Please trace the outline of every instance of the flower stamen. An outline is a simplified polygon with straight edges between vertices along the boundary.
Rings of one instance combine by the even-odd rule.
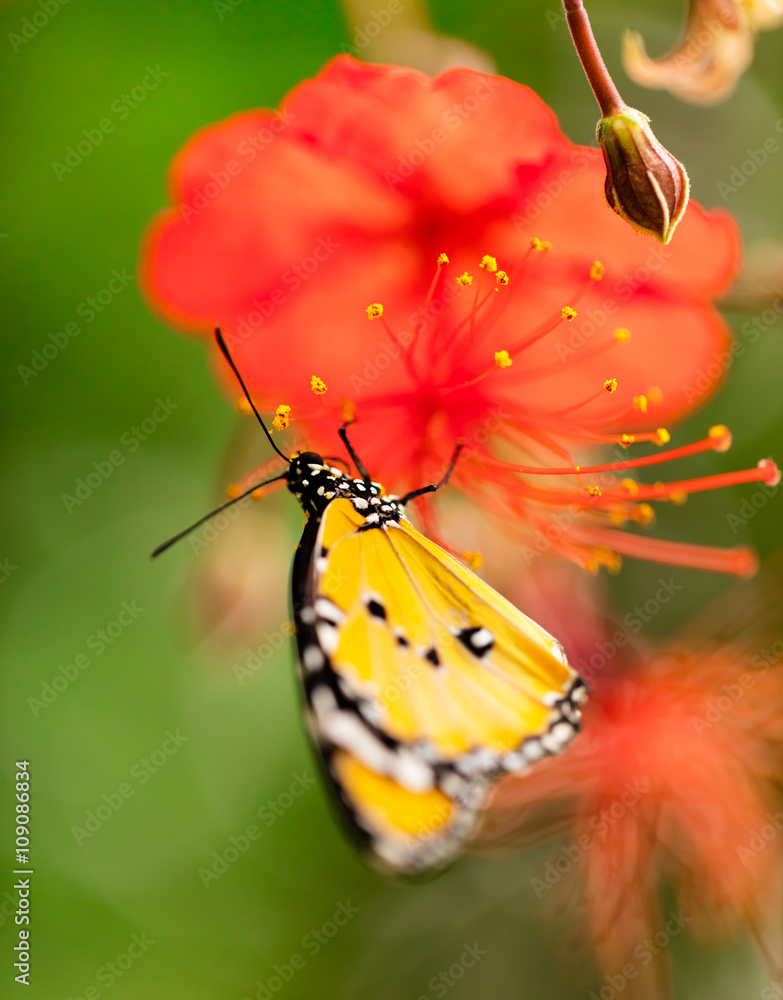
[[[556,468],[531,466],[516,466],[516,471],[523,474],[550,475],[597,474],[607,472],[620,472],[628,469],[645,467],[709,451],[726,452],[731,445],[731,435],[727,428],[722,425],[717,425],[710,429],[707,437],[697,442],[661,453],[599,465]],[[631,480],[623,480],[623,487],[630,483],[634,492],[638,493],[640,485]],[[660,434],[663,429],[659,429],[655,434]],[[638,439],[642,435],[633,435]]]
[[[290,422],[290,418],[291,406],[284,404],[279,404],[276,410],[275,416],[272,422],[274,428],[281,431],[287,428]]]

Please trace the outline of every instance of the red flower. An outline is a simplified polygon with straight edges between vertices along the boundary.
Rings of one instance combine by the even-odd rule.
[[[779,919],[783,818],[779,794],[783,691],[783,675],[771,656],[757,655],[749,661],[727,648],[708,653],[665,653],[632,671],[598,676],[583,715],[583,732],[564,756],[543,762],[522,777],[505,779],[494,796],[483,838],[485,844],[526,840],[525,829],[541,831],[542,809],[558,834],[568,830],[570,842],[558,851],[531,882],[537,898],[551,900],[562,877],[579,874],[590,927],[607,983],[617,986],[617,976],[646,982],[666,980],[667,945],[685,926],[695,931],[711,925],[725,931],[743,920],[756,937],[771,917],[775,926]],[[678,888],[677,905],[667,914],[658,914],[657,889],[665,878]]]
[[[777,478],[772,462],[733,476],[647,487],[622,477],[633,465],[623,450],[632,442],[666,443],[665,424],[682,418],[716,388],[730,335],[710,300],[730,284],[739,263],[738,234],[729,216],[691,204],[671,246],[661,247],[636,236],[606,206],[602,192],[604,168],[600,151],[571,144],[559,130],[553,113],[528,89],[503,78],[456,69],[433,80],[413,70],[366,65],[342,56],[286,97],[280,112],[248,111],[199,132],[176,157],[171,176],[173,207],[161,214],[149,231],[141,264],[148,294],[163,315],[178,326],[206,336],[219,324],[257,401],[273,412],[280,403],[291,406],[291,426],[311,449],[340,454],[336,430],[343,411],[356,412],[355,444],[373,474],[398,492],[430,482],[442,471],[460,438],[468,445],[453,480],[526,539],[534,537],[587,567],[618,564],[620,552],[746,574],[755,564],[747,549],[722,552],[653,541],[611,530],[628,519],[650,522],[649,499],[673,498],[727,482]],[[620,460],[605,473],[578,467],[570,452],[614,442]],[[722,428],[674,455],[728,447],[729,434]],[[542,487],[538,472],[569,477],[564,488]],[[309,390],[315,374],[329,391],[319,404]]]

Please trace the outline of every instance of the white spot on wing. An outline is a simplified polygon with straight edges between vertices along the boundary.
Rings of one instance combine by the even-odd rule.
[[[316,614],[319,618],[325,618],[338,624],[344,621],[346,616],[342,609],[337,606],[333,601],[323,596],[319,596],[316,600],[314,606]]]
[[[324,665],[325,659],[320,649],[314,645],[310,645],[305,648],[302,657],[302,663],[305,669],[312,671],[319,669]]]
[[[412,792],[421,793],[429,791],[434,787],[434,775],[432,769],[421,758],[409,751],[401,750],[394,755],[395,759],[392,768],[392,776],[402,787]]]
[[[318,622],[316,626],[316,630],[320,644],[327,655],[334,655],[338,649],[339,643],[339,633],[335,627],[325,622]]]

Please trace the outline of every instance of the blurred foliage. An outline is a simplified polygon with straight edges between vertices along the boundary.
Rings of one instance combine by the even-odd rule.
[[[180,615],[195,554],[186,544],[155,566],[146,557],[153,545],[209,507],[221,482],[218,473],[234,421],[207,368],[202,347],[174,335],[150,314],[133,281],[88,323],[78,306],[106,287],[113,269],[135,272],[140,233],[165,199],[165,174],[171,158],[194,129],[243,108],[270,105],[353,38],[335,0],[304,0],[295,6],[245,0],[219,14],[210,0],[159,3],[80,0],[63,6],[17,52],[8,37],[41,7],[33,3],[3,3],[0,87],[4,183],[0,192],[0,280],[3,302],[1,554],[15,568],[3,583],[0,848],[11,846],[9,777],[18,758],[32,761],[34,876],[31,998],[100,996],[229,1000],[266,995],[257,989],[298,951],[306,960],[283,990],[288,998],[427,997],[437,995],[429,982],[474,943],[487,954],[449,989],[449,997],[570,997],[599,984],[588,953],[578,945],[578,913],[568,923],[545,921],[528,881],[546,861],[546,852],[502,860],[467,859],[434,882],[413,888],[383,883],[365,870],[335,827],[320,785],[285,805],[294,774],[315,773],[300,727],[288,644],[241,685],[232,667],[248,658],[244,649],[218,649],[183,628]],[[623,27],[639,27],[653,52],[666,50],[680,28],[678,0],[613,4],[596,0],[590,5],[596,31],[627,100],[654,117],[657,135],[688,165],[699,200],[721,205],[716,186],[750,148],[761,144],[783,112],[783,32],[762,37],[755,66],[729,104],[706,111],[682,106],[666,95],[642,92],[622,78],[618,41]],[[436,1],[431,11],[436,28],[485,48],[500,71],[539,90],[555,108],[572,138],[590,143],[597,114],[554,0]],[[718,420],[734,429],[735,449],[687,463],[693,475],[745,466],[771,453],[781,459],[783,341],[778,322],[734,365],[727,389],[673,439],[684,442]],[[783,542],[783,520],[771,502],[735,536],[726,523],[749,488],[691,500],[659,517],[662,535],[715,544],[751,543],[768,555]],[[706,953],[678,939],[672,949],[687,998],[732,999],[758,991],[764,980],[748,951]],[[728,201],[749,239],[782,237],[781,160],[747,181]],[[726,580],[678,570],[684,597],[650,625],[668,633],[726,585]],[[618,615],[645,597],[666,568],[629,563],[613,584]],[[52,164],[109,114],[117,127],[60,181]],[[263,833],[206,889],[198,874],[256,822]],[[71,321],[82,328],[26,385],[17,370]],[[62,498],[117,449],[124,461],[70,513]],[[144,78],[150,65],[168,74],[123,121],[109,109]],[[315,955],[302,942],[348,902],[359,912]],[[74,831],[125,783],[134,793],[80,845]],[[30,703],[82,653],[91,663],[35,715]],[[115,980],[104,966],[124,953],[134,934],[155,942]],[[96,632],[116,620],[124,601],[142,610],[100,654]],[[177,406],[138,447],[128,443],[161,398]],[[271,502],[294,547],[300,519],[294,504]],[[0,925],[4,982],[10,980],[12,925]],[[267,829],[256,815],[269,799],[282,813]],[[160,755],[168,730],[186,737],[175,753]],[[11,886],[11,857],[3,852],[3,893]],[[287,589],[287,571],[275,564],[275,589]]]

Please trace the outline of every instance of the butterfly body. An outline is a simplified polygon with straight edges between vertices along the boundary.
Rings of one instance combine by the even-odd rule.
[[[348,828],[377,866],[404,875],[418,875],[447,866],[462,850],[479,822],[479,810],[495,780],[565,748],[577,730],[585,687],[568,665],[558,643],[452,556],[422,536],[405,517],[404,503],[368,479],[352,479],[310,451],[293,457],[285,478],[308,518],[294,561],[292,595],[305,712],[309,731]]]

